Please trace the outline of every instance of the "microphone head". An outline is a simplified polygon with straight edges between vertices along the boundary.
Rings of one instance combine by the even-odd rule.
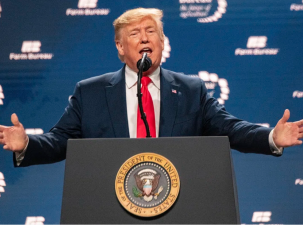
[[[145,72],[151,67],[152,63],[151,59],[146,55],[145,59],[143,54],[143,56],[142,59],[138,60],[137,65],[137,67],[140,71],[140,65],[143,58],[143,66],[142,71]],[[146,54],[145,52],[144,54]]]

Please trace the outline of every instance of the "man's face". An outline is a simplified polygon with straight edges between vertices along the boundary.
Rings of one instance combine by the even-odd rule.
[[[160,37],[159,32],[155,21],[148,17],[139,22],[128,25],[121,30],[121,36],[120,40],[116,41],[116,46],[118,50],[120,55],[124,56],[124,62],[134,71],[138,72],[137,65],[137,61],[142,58],[143,53],[146,52],[148,57],[152,60],[152,67],[143,75],[148,75],[152,73],[161,63],[162,53],[164,46],[164,41]]]

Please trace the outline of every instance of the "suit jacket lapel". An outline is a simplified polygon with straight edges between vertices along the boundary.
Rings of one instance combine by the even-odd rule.
[[[122,68],[122,69],[114,73],[113,77],[112,78],[109,83],[111,83],[106,88],[106,95],[108,107],[109,112],[114,131],[115,137],[129,137],[128,120],[127,115],[126,100],[125,77],[125,67]]]
[[[177,113],[178,103],[179,85],[177,85],[174,79],[170,73],[166,70],[161,68],[160,79],[160,93],[161,97],[160,114],[160,118],[159,137],[172,136],[172,132],[176,115]]]

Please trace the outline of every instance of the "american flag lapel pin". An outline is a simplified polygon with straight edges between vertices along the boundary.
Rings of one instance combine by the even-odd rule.
[[[172,88],[172,93],[176,94],[177,92],[177,90],[173,89]]]

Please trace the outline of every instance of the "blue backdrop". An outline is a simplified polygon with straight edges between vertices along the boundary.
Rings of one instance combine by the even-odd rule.
[[[54,0],[50,1],[16,0],[0,0],[0,124],[10,125],[10,115],[15,112],[29,133],[36,134],[47,132],[61,116],[77,81],[121,68],[123,64],[118,59],[114,41],[113,21],[127,9],[139,7],[154,7],[162,9],[164,13],[164,32],[167,37],[162,67],[194,76],[198,76],[206,81],[209,92],[223,104],[229,112],[242,119],[272,127],[282,117],[285,107],[291,110],[291,121],[302,119],[303,87],[303,68],[302,64],[303,42],[303,2],[299,0],[254,0],[250,1],[236,0],[139,0],[128,1],[124,0],[105,1],[91,0]],[[247,154],[232,151],[238,189],[241,223],[303,223],[303,194],[303,146],[286,149],[283,157],[277,158],[270,156]],[[11,152],[0,150],[0,223],[23,224],[32,224],[36,222],[59,223],[63,185],[64,162],[48,165],[17,168],[13,167]]]

